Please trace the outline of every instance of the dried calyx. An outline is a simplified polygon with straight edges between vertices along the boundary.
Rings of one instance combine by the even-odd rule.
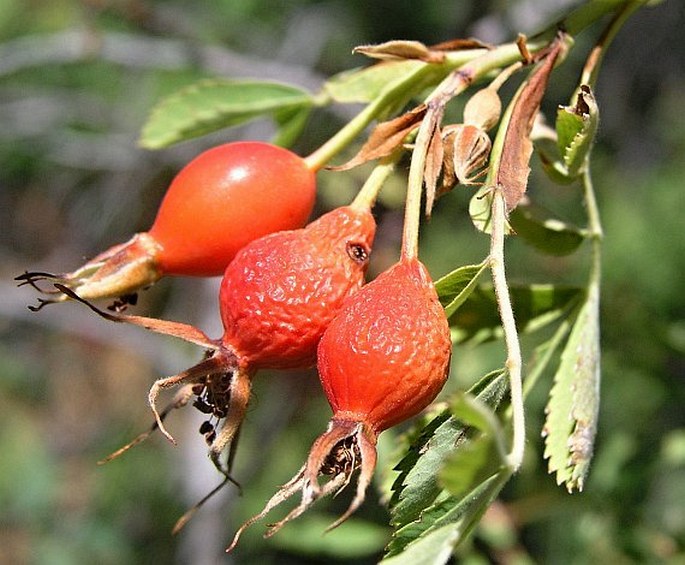
[[[376,448],[377,434],[367,425],[358,421],[333,418],[329,424],[327,431],[315,440],[306,463],[299,470],[266,504],[262,511],[244,523],[236,533],[227,551],[232,551],[237,544],[244,530],[267,515],[270,511],[299,492],[301,496],[300,504],[279,521],[269,524],[264,537],[270,537],[280,530],[285,524],[301,515],[322,497],[339,493],[351,482],[353,474],[359,469],[356,492],[348,508],[327,530],[337,527],[349,517],[363,502],[375,468],[377,459]],[[319,481],[320,477],[328,477],[322,485]]]
[[[416,415],[433,401],[447,379],[451,349],[449,327],[428,272],[417,259],[403,257],[400,261],[354,295],[329,325],[319,345],[317,366],[325,393],[334,413],[326,432],[314,442],[305,465],[267,503],[261,512],[246,522],[237,532],[228,550],[234,549],[244,529],[267,515],[274,508],[297,493],[301,493],[301,503],[282,519],[269,527],[266,536],[272,535],[291,520],[299,516],[321,497],[341,491],[352,481],[353,474],[358,470],[356,492],[347,510],[329,528],[334,528],[348,518],[363,502],[375,468],[377,436],[383,431]],[[329,477],[325,484],[318,483],[321,476]]]

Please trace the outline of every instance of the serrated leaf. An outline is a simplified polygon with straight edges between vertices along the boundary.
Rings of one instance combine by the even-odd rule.
[[[379,96],[383,90],[396,80],[402,80],[408,75],[425,66],[427,64],[420,61],[409,60],[407,61],[384,61],[365,68],[349,71],[345,71],[330,78],[324,85],[324,90],[336,103],[369,103]]]
[[[578,227],[553,217],[548,211],[531,203],[525,199],[510,215],[509,222],[515,233],[535,248],[550,255],[563,256],[573,253],[585,240],[586,232]]]
[[[557,113],[556,127],[558,142],[558,147],[569,177],[573,178],[577,177],[591,149],[598,126],[598,106],[589,85],[581,85],[577,94],[575,104],[568,106],[560,106]]]
[[[442,490],[437,475],[442,463],[459,442],[465,441],[467,428],[446,410],[426,427],[419,439],[395,468],[400,472],[393,486],[393,494],[390,502],[391,510],[391,523],[398,528],[416,520],[427,506],[439,496]],[[469,392],[492,409],[496,408],[507,390],[508,383],[501,370],[485,375]]]
[[[448,318],[463,304],[476,287],[480,275],[488,268],[488,261],[484,261],[477,265],[469,265],[460,267],[442,277],[435,282],[435,288],[442,305]]]
[[[547,416],[543,431],[545,438],[544,457],[548,459],[549,473],[556,473],[557,484],[565,484],[570,493],[575,489],[582,490],[592,456],[599,406],[600,361],[599,332],[599,289],[594,283],[589,289],[587,297],[580,310],[562,354],[560,365],[555,375],[554,383],[546,410]]]
[[[241,124],[261,116],[270,116],[277,112],[286,110],[303,109],[313,105],[313,98],[308,92],[293,86],[273,82],[218,80],[213,79],[200,82],[181,90],[167,98],[155,107],[143,128],[140,143],[144,147],[154,150],[225,128]]]
[[[435,565],[446,563],[452,554],[454,546],[459,536],[459,529],[452,524],[448,524],[440,528],[436,529],[405,549],[402,553],[394,554],[390,557],[383,559],[380,563],[387,565]]]
[[[466,425],[478,431],[469,440],[458,446],[448,458],[439,474],[441,484],[452,496],[461,496],[480,482],[493,475],[506,464],[504,451],[505,439],[503,430],[493,410],[473,396],[465,393],[459,393],[454,396],[450,403],[450,408],[453,416]]]
[[[387,548],[387,556],[381,563],[394,565],[420,563],[440,564],[445,563],[456,546],[465,539],[505,484],[511,473],[503,470],[486,479],[462,497],[443,497],[425,510],[420,519],[404,526],[397,531]],[[423,555],[432,557],[432,561],[422,561]],[[441,545],[442,551],[435,552],[437,545]]]
[[[536,285],[510,285],[510,293],[518,331],[522,333],[532,333],[564,315],[575,305],[582,294],[582,289],[574,287],[538,284]],[[469,297],[450,319],[450,323],[457,331],[457,342],[471,341],[482,342],[498,338],[501,334],[501,323],[497,308],[497,304],[493,288],[489,285],[478,285]]]
[[[561,158],[558,148],[556,136],[554,138],[544,137],[534,137],[533,142],[535,151],[541,163],[544,170],[553,182],[564,185],[574,182],[575,178],[570,176],[566,167]]]

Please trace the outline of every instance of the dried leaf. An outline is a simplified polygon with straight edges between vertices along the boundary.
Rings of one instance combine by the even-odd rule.
[[[552,70],[564,46],[563,41],[557,41],[518,92],[513,102],[513,107],[508,121],[496,178],[496,184],[502,188],[508,213],[515,208],[525,193],[530,170],[529,162],[533,149],[533,145],[530,136],[534,121],[544,94]]]
[[[372,160],[381,158],[389,155],[403,143],[407,135],[418,126],[425,116],[427,108],[424,103],[400,116],[388,121],[378,124],[371,133],[367,141],[356,155],[343,165],[326,167],[330,170],[342,171],[350,169]]]
[[[481,129],[469,125],[465,125],[456,132],[454,140],[453,166],[456,177],[459,183],[465,185],[474,184],[474,181],[482,175],[482,171],[486,164],[491,150],[491,141],[488,135]]]
[[[492,49],[493,46],[474,38],[462,38],[460,39],[454,39],[438,43],[429,47],[431,50],[448,51],[456,51],[474,49]]]
[[[443,147],[442,136],[439,128],[435,126],[429,145],[424,170],[424,182],[426,189],[426,208],[425,210],[426,216],[430,216],[436,197],[436,188],[439,175],[442,168],[444,151]]]
[[[448,126],[443,129],[443,165],[442,180],[438,195],[439,196],[453,189],[459,182],[455,172],[454,161],[455,150],[454,143],[456,132],[453,126]]]
[[[407,40],[392,40],[376,45],[365,45],[357,47],[352,51],[355,53],[360,53],[372,58],[384,60],[420,60],[427,63],[440,63],[444,61],[445,57],[444,52],[430,49],[420,42]]]
[[[442,184],[437,196],[440,196],[458,184],[466,185],[477,184],[477,179],[481,177],[485,172],[484,168],[491,150],[491,141],[486,132],[473,125],[457,124],[443,128],[443,144],[444,158]]]

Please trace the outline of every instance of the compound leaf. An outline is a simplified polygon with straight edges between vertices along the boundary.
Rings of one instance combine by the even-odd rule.
[[[143,128],[140,140],[142,146],[149,149],[158,149],[228,127],[235,126],[262,116],[271,116],[280,111],[307,108],[313,106],[313,98],[309,93],[299,88],[275,82],[222,80],[212,79],[203,81],[182,89],[164,100],[155,107]]]
[[[557,485],[565,484],[569,491],[582,490],[592,456],[599,406],[600,361],[599,334],[599,289],[594,283],[590,288],[586,299],[580,309],[561,357],[560,365],[555,375],[554,383],[546,410],[547,415],[543,430],[545,441],[544,457],[548,459],[549,473],[556,473]]]

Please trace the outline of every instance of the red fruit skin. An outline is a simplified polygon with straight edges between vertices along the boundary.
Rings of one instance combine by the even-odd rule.
[[[448,323],[426,268],[417,259],[402,259],[349,299],[340,313],[330,324],[318,346],[318,370],[325,393],[334,412],[333,420],[356,421],[368,425],[376,434],[416,415],[435,399],[447,379],[451,352],[451,341]]]
[[[253,369],[266,368],[300,368],[313,365],[316,360],[316,347],[325,329],[347,298],[362,286],[368,263],[368,258],[375,234],[376,226],[371,211],[342,206],[326,214],[302,229],[270,234],[245,246],[226,269],[220,291],[220,306],[224,330],[223,343],[234,350],[241,363]]]
[[[218,146],[202,153],[185,166],[173,180],[161,204],[155,220],[148,233],[158,244],[160,248],[155,257],[156,268],[163,274],[202,276],[220,276],[239,250],[248,243],[268,233],[302,227],[306,222],[314,206],[316,188],[315,175],[302,158],[285,149],[264,142],[236,142]]]

